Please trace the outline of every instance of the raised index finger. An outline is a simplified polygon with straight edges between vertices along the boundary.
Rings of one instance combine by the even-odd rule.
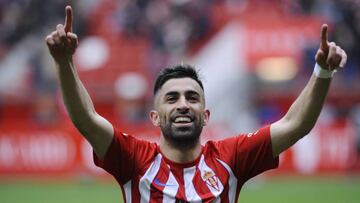
[[[320,48],[325,52],[327,52],[329,48],[328,43],[328,26],[327,24],[323,24],[322,26],[321,33],[321,39]]]
[[[66,14],[64,26],[65,33],[70,32],[72,32],[72,26],[73,18],[72,7],[68,5],[68,6],[65,7]]]

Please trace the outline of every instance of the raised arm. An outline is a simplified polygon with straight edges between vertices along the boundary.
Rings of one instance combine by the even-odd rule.
[[[72,58],[78,44],[78,38],[72,31],[73,14],[71,6],[66,6],[65,11],[66,9],[65,25],[59,24],[56,26],[56,30],[46,37],[46,42],[56,65],[61,87],[64,102],[69,115],[72,121],[76,127],[81,133],[91,144],[96,154],[101,158],[103,158],[112,140],[114,130],[110,123],[96,112],[90,97],[85,88],[80,80],[73,62]]]
[[[278,121],[272,124],[270,129],[273,153],[274,157],[279,155],[282,152],[287,149],[303,137],[309,133],[314,126],[320,113],[327,95],[330,84],[333,71],[338,68],[342,68],[346,65],[347,56],[344,50],[343,50],[333,42],[328,42],[327,25],[323,25],[321,32],[321,41],[320,46],[315,57],[317,65],[311,78],[301,93],[289,109],[285,116]]]

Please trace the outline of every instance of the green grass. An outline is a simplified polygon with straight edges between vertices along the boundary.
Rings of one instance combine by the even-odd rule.
[[[323,177],[293,177],[291,178],[279,178],[264,182],[254,181],[256,182],[251,182],[245,185],[240,196],[239,202],[258,203],[262,202],[273,203],[289,203],[287,202],[296,203],[360,203],[360,177],[345,178]]]
[[[0,203],[97,203],[104,202],[108,203],[117,202],[122,199],[120,189],[114,182],[108,182],[78,181],[74,182],[70,181],[58,181],[60,180],[52,181],[33,181],[25,180],[27,181],[16,180],[18,181],[5,182],[0,182]]]
[[[240,196],[240,202],[253,203],[259,203],[263,202],[270,203],[280,203],[284,202],[297,203],[360,203],[360,177],[346,178],[335,178],[330,176],[328,177],[313,177],[309,178],[295,177],[290,178],[284,177],[271,179],[266,181],[258,180],[250,182],[244,186]],[[55,181],[46,181],[42,180],[38,181],[30,180],[12,180],[0,181],[0,203],[81,203],[98,203],[102,202],[111,203],[118,203],[122,202],[120,189],[114,181],[63,181],[59,180]]]

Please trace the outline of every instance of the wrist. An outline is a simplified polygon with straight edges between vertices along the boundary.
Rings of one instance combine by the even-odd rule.
[[[73,60],[71,56],[69,57],[60,57],[55,59],[54,57],[54,59],[55,63],[60,66],[65,66],[71,64],[73,64]]]
[[[333,70],[328,70],[324,68],[323,68],[317,63],[316,62],[314,69],[313,74],[314,72],[314,74],[317,78],[321,78],[325,79],[328,78],[332,78],[334,74],[337,71]]]

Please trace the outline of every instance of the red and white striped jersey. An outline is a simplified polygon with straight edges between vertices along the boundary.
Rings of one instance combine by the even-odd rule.
[[[248,179],[269,169],[278,167],[278,158],[273,158],[271,145],[269,125],[254,133],[244,134],[218,141],[209,141],[202,148],[202,152],[198,158],[192,162],[183,164],[175,163],[167,159],[161,152],[157,144],[137,139],[131,136],[121,133],[116,128],[113,140],[103,161],[99,160],[94,153],[95,164],[113,175],[120,185],[122,190],[125,202],[129,203],[162,202],[166,203],[177,202],[215,202],[236,203],[242,186]]]

